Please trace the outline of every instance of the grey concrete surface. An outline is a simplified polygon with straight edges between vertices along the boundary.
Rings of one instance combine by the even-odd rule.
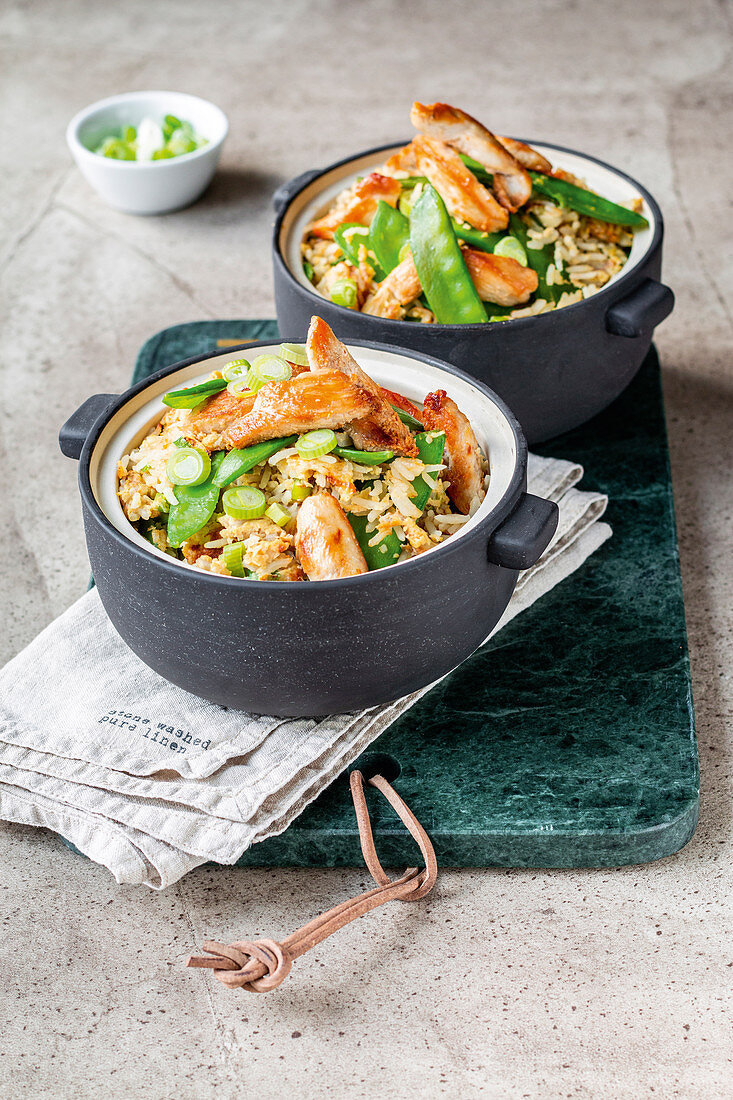
[[[56,452],[57,425],[90,392],[124,388],[140,343],[161,327],[202,317],[271,316],[268,195],[282,178],[407,131],[411,98],[454,100],[500,130],[572,144],[626,168],[657,194],[667,221],[666,276],[678,295],[676,313],[660,330],[702,766],[702,815],[698,833],[682,853],[651,866],[577,872],[482,870],[444,873],[433,897],[418,907],[390,907],[354,925],[296,965],[288,984],[271,996],[229,993],[203,973],[183,970],[181,958],[205,937],[280,936],[367,881],[363,871],[246,871],[201,869],[164,894],[116,887],[105,870],[71,854],[49,833],[0,825],[2,924],[0,1095],[7,1098],[173,1098],[392,1097],[731,1097],[730,800],[733,383],[731,376],[730,118],[733,99],[730,2],[539,0],[523,4],[412,2],[122,2],[7,0],[0,10],[3,170],[1,187],[2,439],[0,518],[2,585],[0,656],[10,658],[83,590],[88,575],[73,465]],[[62,135],[68,118],[84,104],[121,89],[168,87],[204,94],[227,110],[232,130],[218,177],[205,197],[187,212],[155,219],[129,218],[104,207],[70,163]]]

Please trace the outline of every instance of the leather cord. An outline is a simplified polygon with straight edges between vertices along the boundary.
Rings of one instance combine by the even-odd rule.
[[[203,948],[208,956],[190,956],[185,966],[213,969],[215,978],[230,989],[243,989],[256,992],[268,992],[278,987],[288,975],[294,960],[349,923],[391,900],[416,901],[428,894],[436,883],[438,871],[436,856],[427,833],[407,805],[386,779],[378,774],[367,781],[386,798],[417,843],[425,863],[423,870],[416,867],[409,868],[397,879],[391,880],[383,869],[376,851],[364,790],[364,778],[359,770],[350,773],[350,785],[359,832],[361,848],[366,865],[377,886],[332,908],[304,925],[280,943],[269,939],[242,941],[227,945],[212,941],[205,942]]]

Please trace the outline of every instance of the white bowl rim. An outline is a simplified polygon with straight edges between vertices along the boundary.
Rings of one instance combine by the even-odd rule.
[[[633,187],[643,199],[645,215],[649,222],[649,227],[639,231],[648,234],[648,240],[633,261],[629,260],[607,283],[588,298],[557,309],[534,315],[515,318],[505,317],[501,321],[464,324],[444,324],[435,326],[436,330],[457,333],[507,325],[522,326],[541,320],[564,318],[571,310],[578,310],[601,295],[617,290],[620,285],[630,279],[652,250],[660,244],[663,237],[664,224],[660,208],[651,193],[637,180],[622,170],[597,157],[572,148],[540,140],[520,138],[539,150],[550,151],[579,158],[605,170]],[[319,169],[304,173],[283,185],[284,190],[302,178],[303,182],[288,193],[275,221],[272,240],[276,259],[282,266],[286,275],[297,285],[312,295],[316,302],[325,300],[307,280],[306,275],[294,270],[283,246],[282,235],[283,222],[293,201],[303,191],[330,173],[353,162],[381,154],[385,156],[400,149],[409,142],[410,138],[357,152]],[[386,334],[393,330],[393,325],[403,327],[414,322],[376,317]],[[354,312],[329,301],[329,309],[348,315]],[[349,185],[345,175],[339,182],[342,187]],[[317,200],[315,195],[310,205]]]
[[[124,515],[115,490],[113,506],[108,485],[105,491],[105,503],[95,485],[110,476],[109,469],[126,452],[112,453],[113,445],[126,433],[129,444],[140,432],[128,432],[129,414],[121,417],[119,425],[104,441],[93,473],[91,469],[97,448],[112,419],[122,412],[132,399],[176,373],[190,367],[207,364],[226,355],[238,357],[249,348],[278,348],[279,340],[261,340],[209,352],[174,364],[143,380],[119,396],[88,436],[79,459],[79,480],[82,497],[90,506],[95,519],[117,538],[154,558],[171,570],[191,571],[214,582],[236,584],[240,579],[211,573],[165,554],[144,538]],[[458,551],[464,536],[486,529],[487,521],[493,520],[491,531],[497,528],[515,506],[525,488],[527,447],[520,425],[504,401],[488,387],[459,369],[432,356],[379,342],[354,340],[348,342],[347,347],[386,354],[392,358],[412,360],[418,367],[435,368],[478,393],[498,412],[511,443],[512,472],[504,472],[505,485],[499,499],[491,502],[489,492],[478,510],[457,533],[440,544],[408,560],[354,577],[315,582],[288,582],[281,587],[287,589],[307,583],[328,587],[350,584],[368,584],[391,578],[394,569],[423,568],[433,554]],[[249,584],[273,587],[273,582],[264,580],[247,580]],[[489,451],[488,441],[483,440],[482,445]],[[106,470],[98,469],[106,459]],[[160,387],[163,394],[169,387]],[[211,373],[210,367],[201,375]]]
[[[94,164],[102,160],[108,166],[128,171],[132,170],[145,171],[163,168],[169,169],[177,163],[187,162],[210,153],[220,148],[228,135],[229,123],[225,112],[216,104],[192,93],[160,90],[126,92],[106,97],[84,107],[74,115],[67,125],[66,134],[67,144],[75,157],[89,158]],[[147,161],[126,161],[105,157],[89,149],[80,141],[78,133],[83,123],[94,113],[119,104],[147,98],[152,96],[184,98],[202,103],[218,114],[222,129],[221,134],[196,150],[170,158]]]

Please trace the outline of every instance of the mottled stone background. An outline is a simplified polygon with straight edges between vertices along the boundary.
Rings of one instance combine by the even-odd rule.
[[[367,882],[361,871],[197,871],[164,895],[117,887],[104,870],[67,852],[52,835],[14,826],[1,829],[2,946],[0,1092],[10,1098],[148,1097],[154,1100],[308,1097],[716,1097],[730,1097],[730,1017],[723,999],[730,984],[730,764],[725,739],[731,725],[732,456],[730,126],[733,91],[730,3],[711,0],[529,2],[232,2],[209,0],[5,2],[0,11],[0,82],[3,110],[0,228],[3,389],[0,530],[3,542],[1,659],[9,658],[82,591],[88,574],[73,465],[56,452],[57,425],[91,392],[123,389],[140,343],[161,327],[192,319],[272,315],[269,259],[270,193],[278,183],[303,169],[407,133],[411,98],[454,100],[499,130],[576,146],[626,168],[655,192],[666,218],[665,275],[677,294],[677,310],[657,334],[664,372],[702,769],[702,818],[697,834],[682,854],[649,866],[585,872],[445,872],[434,896],[420,907],[392,907],[353,926],[300,963],[284,989],[267,997],[229,994],[204,974],[183,971],[180,959],[206,936],[280,935]],[[207,195],[189,211],[157,219],[130,218],[106,209],[72,166],[63,140],[66,121],[81,105],[117,91],[158,87],[187,90],[215,100],[228,113],[232,127],[219,174]]]

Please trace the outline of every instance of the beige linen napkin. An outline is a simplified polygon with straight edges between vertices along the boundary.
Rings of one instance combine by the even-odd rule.
[[[164,888],[207,860],[232,864],[254,843],[283,831],[302,810],[382,732],[430,689],[432,685],[388,705],[320,719],[282,719],[229,710],[204,701],[172,685],[147,668],[125,645],[107,619],[95,589],[83,596],[0,672],[0,818],[50,828],[73,842],[83,853],[106,866],[120,883],[143,883],[154,888]],[[572,463],[529,455],[528,490],[558,501],[560,516],[557,533],[538,565],[523,573],[498,629],[580,566],[612,533],[607,524],[598,522],[607,504],[605,496],[573,489],[583,470]]]

